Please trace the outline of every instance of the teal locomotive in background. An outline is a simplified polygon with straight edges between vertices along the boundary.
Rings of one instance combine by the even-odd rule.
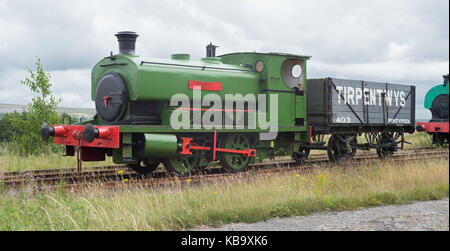
[[[430,110],[432,114],[432,119],[428,122],[423,122],[417,123],[416,131],[424,131],[431,135],[433,144],[442,145],[449,142],[449,74],[443,76],[443,83],[433,87],[426,93],[424,103],[424,107]]]
[[[233,172],[243,171],[254,161],[288,155],[301,163],[308,157],[310,149],[327,150],[331,160],[342,160],[352,156],[357,149],[377,148],[389,153],[394,152],[399,144],[403,145],[403,132],[414,130],[414,113],[408,110],[408,124],[391,123],[380,118],[376,124],[361,120],[342,130],[335,129],[345,127],[345,121],[337,126],[333,124],[308,124],[308,98],[307,62],[311,57],[281,53],[258,53],[254,52],[236,53],[215,56],[215,46],[211,44],[207,47],[207,56],[198,61],[191,60],[189,54],[173,54],[170,59],[143,58],[135,54],[135,43],[138,36],[135,32],[118,32],[117,36],[119,43],[119,53],[103,58],[92,68],[91,85],[91,98],[95,102],[97,114],[93,120],[79,125],[43,125],[41,132],[44,140],[53,135],[55,144],[66,145],[66,155],[74,156],[76,151],[79,161],[100,161],[111,155],[115,163],[128,164],[132,169],[140,173],[152,172],[161,162],[170,171],[185,175],[201,169],[210,162],[218,160],[225,170]],[[352,112],[358,117],[358,108],[349,104],[336,110],[326,109],[320,116],[334,117]],[[360,128],[371,128],[371,133],[380,133],[368,143],[359,146],[354,139],[357,135],[368,131]],[[195,116],[202,118],[212,113],[214,120],[221,122],[213,127],[197,126]],[[410,109],[414,110],[415,89],[408,86],[405,101]],[[180,114],[179,119],[189,118],[191,125],[173,128],[174,114]],[[325,90],[315,89],[315,93],[322,97],[316,107],[329,108],[334,102],[325,103]],[[332,133],[334,140],[325,147],[322,135]],[[187,106],[179,102],[171,103],[176,95],[186,98]],[[384,99],[390,90],[372,94]],[[273,138],[260,136],[269,134],[274,127],[276,131]],[[222,101],[218,105],[210,100],[210,96]],[[230,105],[225,101],[231,97],[235,102]],[[379,116],[388,116],[381,112]],[[333,130],[324,130],[328,126]],[[385,111],[381,107],[377,111]],[[251,96],[256,103],[251,102]]]

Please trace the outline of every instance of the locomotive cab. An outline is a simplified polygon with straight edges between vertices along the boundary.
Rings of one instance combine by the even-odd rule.
[[[281,53],[253,53],[232,53],[221,56],[223,62],[233,64],[245,65],[243,66],[254,68],[258,75],[259,89],[260,93],[266,94],[269,104],[271,101],[271,93],[275,100],[273,101],[278,103],[278,127],[285,127],[306,126],[306,95],[307,83],[306,64],[310,57],[306,56]]]

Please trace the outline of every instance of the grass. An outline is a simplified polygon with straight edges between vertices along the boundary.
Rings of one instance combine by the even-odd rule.
[[[417,148],[436,147],[438,146],[432,144],[432,140],[430,135],[428,133],[424,132],[416,132],[418,133],[410,134],[405,134],[405,140],[411,143],[412,144],[405,144],[405,148],[408,149]]]
[[[12,143],[0,143],[0,171],[9,172],[16,171],[21,172],[27,170],[57,169],[58,168],[77,168],[77,162],[76,157],[67,157],[63,156],[63,151],[47,154],[34,155],[26,156],[21,156],[17,154],[10,150]],[[106,162],[83,162],[83,167],[87,168],[95,166],[113,165],[111,157],[107,157]]]
[[[303,215],[318,211],[345,210],[392,204],[399,204],[447,198],[449,194],[449,167],[448,158],[386,165],[385,161],[352,168],[317,169],[306,174],[289,173],[264,176],[253,174],[245,178],[233,177],[229,179],[201,185],[191,185],[184,179],[180,180],[180,185],[174,188],[157,190],[127,187],[117,190],[102,190],[94,186],[80,193],[50,192],[37,192],[24,190],[17,192],[0,191],[0,230],[172,230],[187,229],[201,225],[216,226],[233,222],[254,222],[276,217]]]

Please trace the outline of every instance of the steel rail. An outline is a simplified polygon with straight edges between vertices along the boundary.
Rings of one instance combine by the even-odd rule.
[[[15,188],[27,185],[31,185],[41,187],[44,185],[51,186],[76,186],[83,183],[98,183],[100,182],[105,184],[121,182],[127,180],[131,184],[137,182],[145,182],[150,181],[156,184],[161,183],[155,180],[163,180],[180,179],[180,178],[166,172],[155,172],[147,176],[141,176],[131,171],[124,170],[125,166],[108,166],[88,171],[84,171],[81,175],[76,172],[76,169],[66,169],[71,171],[57,172],[49,172],[49,170],[39,170],[27,172],[22,175],[8,175],[0,179],[0,185],[7,188]],[[254,163],[248,168],[255,169],[259,172],[263,169],[270,167],[266,170],[281,169],[288,171],[297,168],[305,168],[323,166],[327,164],[338,167],[347,165],[349,163],[357,164],[358,163],[375,159],[379,159],[376,154],[361,154],[353,156],[353,159],[342,163],[330,163],[325,156],[317,155],[303,163],[299,163],[290,159],[278,159],[277,161]],[[444,156],[448,158],[448,148],[442,149],[430,149],[412,149],[404,151],[400,151],[386,159],[388,160],[405,159],[408,157],[413,160],[412,156],[418,157],[417,159],[423,160],[423,156]],[[220,166],[214,166],[204,170],[203,174],[192,175],[191,178],[203,176],[208,177],[212,175],[240,175],[224,173],[222,169],[218,168]]]
[[[310,162],[300,166],[288,167],[278,166],[278,168],[258,168],[253,172],[229,173],[208,174],[185,177],[180,177],[174,176],[161,179],[157,178],[139,179],[116,181],[107,181],[96,184],[96,186],[105,189],[120,189],[126,187],[131,188],[135,187],[140,188],[158,188],[175,187],[179,186],[183,187],[203,184],[224,182],[235,179],[258,177],[265,175],[271,175],[289,173],[303,174],[309,171],[319,168],[325,169],[332,168],[351,168],[353,167],[371,163],[376,163],[375,158],[363,158],[338,164],[325,161],[320,161]],[[396,155],[395,158],[384,159],[383,162],[389,163],[411,161],[423,161],[423,155]],[[66,185],[65,189],[76,192],[92,186],[90,183],[79,183]],[[440,153],[434,155],[448,158],[448,152],[446,153]]]
[[[71,174],[75,174],[78,170],[75,168],[61,168],[59,169],[45,169],[31,170],[27,170],[20,172],[16,171],[3,173],[2,178],[0,178],[4,180],[21,177],[32,177],[57,176]],[[102,172],[106,173],[111,172],[115,172],[123,169],[128,167],[125,165],[114,165],[110,166],[102,166],[92,167],[82,173],[88,175],[94,172]],[[399,151],[395,154],[407,153],[412,152],[434,150],[430,148],[418,148],[414,149],[407,149]],[[310,154],[308,160],[323,159],[327,158],[327,154]],[[374,155],[376,153],[372,152],[368,153],[366,152],[358,152],[354,157],[369,157]],[[284,156],[282,157],[277,157],[276,160],[284,159],[288,159],[294,162],[289,156]],[[217,167],[220,165],[212,163],[211,167]],[[448,149],[447,147],[443,149]]]

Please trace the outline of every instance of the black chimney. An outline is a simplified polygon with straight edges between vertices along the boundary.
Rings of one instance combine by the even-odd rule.
[[[135,53],[135,46],[136,40],[139,35],[135,32],[129,31],[121,31],[114,35],[117,37],[119,45],[119,54],[125,54],[134,55]]]
[[[206,46],[207,57],[215,57],[216,55],[216,48],[220,46],[213,45],[212,42],[210,44]]]

